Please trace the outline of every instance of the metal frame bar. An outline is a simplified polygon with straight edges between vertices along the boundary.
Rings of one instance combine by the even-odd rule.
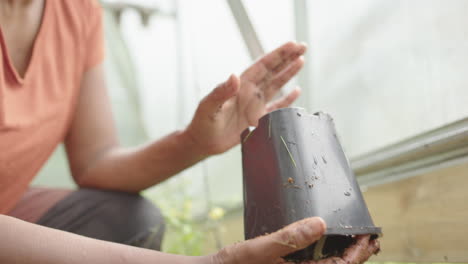
[[[308,2],[309,0],[294,0],[294,10],[295,33],[297,41],[302,42],[308,44],[310,43],[309,38]],[[312,88],[312,82],[310,78],[311,70],[311,62],[306,62],[302,70],[298,73],[297,78],[298,85],[302,88],[302,96],[297,99],[296,105],[310,109],[313,107]]]
[[[234,17],[244,41],[246,45],[252,60],[255,60],[260,57],[265,53],[264,49],[260,41],[253,25],[246,10],[244,5],[241,0],[227,0],[230,9]]]
[[[177,113],[177,121],[178,125],[182,127],[184,124],[184,118],[186,107],[183,96],[185,89],[184,76],[186,64],[185,57],[185,51],[183,43],[185,43],[183,22],[181,14],[181,0],[173,0],[175,19],[175,27],[176,35],[175,33],[176,57],[176,69],[178,78],[176,78],[176,82],[177,92],[179,95],[177,98],[177,103],[179,110]]]
[[[387,147],[374,151],[351,160],[351,164],[358,178],[359,183],[365,187],[378,185],[395,181],[422,174],[431,170],[450,166],[468,161],[468,117],[461,120],[408,139]]]

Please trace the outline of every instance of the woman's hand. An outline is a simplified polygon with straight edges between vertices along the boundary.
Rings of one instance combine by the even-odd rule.
[[[276,101],[270,102],[279,91],[302,67],[304,63],[303,55],[306,50],[306,45],[293,42],[288,42],[260,59],[239,76],[231,75],[229,79],[217,87],[200,102],[192,122],[185,131],[205,155],[209,155],[221,153],[229,149],[239,143],[241,132],[249,126],[256,126],[259,118],[267,113],[276,109],[286,107],[296,100],[300,93],[300,89],[296,88],[291,93]]]
[[[210,264],[284,264],[288,263],[282,257],[306,247],[318,240],[324,233],[327,227],[321,218],[315,217],[302,220],[292,224],[274,233],[243,242],[232,245],[225,248],[216,254],[210,257],[211,259]],[[369,240],[370,236],[359,236],[356,243],[345,251],[342,258],[335,257],[317,261],[310,261],[302,263],[319,264],[357,264],[365,262],[371,256],[379,251],[379,244],[377,240]]]

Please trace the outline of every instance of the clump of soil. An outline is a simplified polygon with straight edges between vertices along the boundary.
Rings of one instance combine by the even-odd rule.
[[[325,236],[321,239],[313,244],[302,250],[295,252],[284,257],[285,260],[295,262],[300,262],[314,260],[318,260],[327,258],[332,257],[343,257],[344,250],[356,242],[355,236],[347,235],[328,235],[330,236]],[[371,240],[377,238],[377,236],[372,235]]]

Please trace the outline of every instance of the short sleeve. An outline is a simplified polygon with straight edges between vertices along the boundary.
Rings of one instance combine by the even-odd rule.
[[[104,57],[104,40],[103,21],[102,8],[96,0],[90,0],[89,7],[86,16],[85,42],[84,44],[85,48],[84,53],[85,58],[84,63],[84,67],[85,71],[99,64],[103,61]]]

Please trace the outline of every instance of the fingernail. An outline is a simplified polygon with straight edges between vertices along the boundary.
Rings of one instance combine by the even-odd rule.
[[[321,234],[325,233],[327,226],[326,227],[326,222],[321,218],[316,218],[317,220],[320,224],[320,228],[321,232],[320,232]]]
[[[305,233],[306,232],[308,235],[315,236],[320,236],[324,234],[326,229],[326,224],[322,218],[318,217],[315,217],[308,220],[307,220],[306,224],[301,227]]]
[[[229,85],[231,90],[233,92],[237,91],[239,87],[239,83],[237,79],[239,78],[237,76],[233,74],[232,76],[231,74],[230,80],[229,82],[231,83]]]
[[[232,85],[233,81],[233,75],[231,74],[228,79],[227,81],[227,85],[230,86]]]
[[[225,87],[226,91],[230,91],[234,88],[232,88],[233,84],[233,75],[231,75],[225,83]]]

